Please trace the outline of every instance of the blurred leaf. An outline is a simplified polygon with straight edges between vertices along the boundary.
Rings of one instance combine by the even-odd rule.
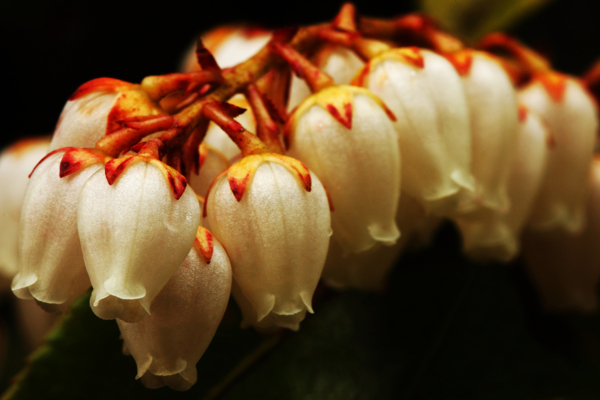
[[[505,30],[523,18],[529,15],[552,1],[553,0],[455,0],[451,1],[445,0],[419,0],[421,9],[439,21],[444,27],[450,31],[474,40],[489,32],[501,30]]]
[[[316,314],[308,316],[299,332],[264,338],[251,330],[239,330],[239,314],[230,312],[220,327],[213,342],[198,365],[199,382],[189,391],[181,393],[168,389],[148,390],[134,380],[136,369],[132,359],[122,355],[116,323],[97,319],[89,309],[87,297],[78,302],[60,328],[50,336],[47,346],[35,354],[6,399],[215,399],[260,399],[264,400],[327,399],[560,399],[583,400],[600,398],[600,317],[562,317],[543,314],[535,303],[526,277],[520,268],[503,265],[475,265],[459,255],[458,235],[447,226],[430,249],[405,256],[394,272],[385,295],[351,291],[339,294],[325,291],[320,302],[315,304]]]

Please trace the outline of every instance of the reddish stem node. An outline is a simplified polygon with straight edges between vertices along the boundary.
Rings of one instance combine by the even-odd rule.
[[[336,29],[343,31],[350,32],[357,32],[356,15],[356,10],[355,6],[351,3],[346,3],[342,5],[342,6],[338,14],[332,22],[332,26]]]
[[[280,132],[279,127],[272,117],[272,113],[276,111],[269,108],[264,98],[255,85],[249,85],[246,91],[246,96],[253,110],[257,123],[257,135],[265,144],[269,151],[280,154],[284,154],[280,139]]]
[[[243,156],[268,152],[266,145],[257,137],[248,131],[240,124],[231,117],[228,112],[228,106],[224,106],[222,102],[214,102],[205,104],[202,110],[206,117],[217,124],[220,128],[224,130],[240,149]]]
[[[296,75],[305,80],[313,92],[317,92],[329,86],[333,85],[333,79],[328,75],[319,69],[297,51],[290,46],[286,44],[278,42],[271,42],[270,47],[274,53],[280,55],[290,66]]]

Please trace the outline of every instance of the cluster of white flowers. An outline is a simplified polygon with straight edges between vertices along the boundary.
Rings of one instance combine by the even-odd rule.
[[[449,54],[413,47],[392,48],[364,61],[344,46],[327,44],[314,54],[314,64],[331,76],[333,84],[312,93],[303,81],[294,77],[289,86],[288,115],[281,140],[286,155],[269,152],[242,155],[224,131],[212,122],[198,151],[200,168],[184,178],[178,170],[147,154],[131,151],[114,158],[94,148],[96,142],[123,127],[123,121],[146,121],[155,116],[168,116],[167,107],[147,94],[141,86],[103,77],[85,84],[68,100],[50,143],[42,140],[31,146],[20,144],[5,151],[0,158],[0,181],[12,188],[1,192],[0,264],[13,279],[12,290],[19,298],[34,298],[44,309],[66,311],[73,300],[92,287],[91,308],[99,318],[117,320],[123,336],[125,350],[136,359],[139,377],[147,387],[169,386],[184,391],[197,381],[195,365],[211,342],[232,293],[243,313],[243,325],[266,330],[282,327],[297,330],[307,311],[312,313],[312,296],[320,279],[337,288],[381,289],[392,266],[410,241],[426,243],[444,218],[454,221],[462,235],[465,254],[477,259],[507,261],[519,254],[523,229],[559,235],[549,252],[531,252],[532,270],[544,292],[574,291],[576,305],[595,306],[593,289],[600,273],[594,243],[600,236],[600,161],[593,161],[599,112],[593,99],[577,79],[551,71],[533,75],[526,86],[516,86],[507,65],[486,51],[463,49]],[[232,67],[255,53],[271,40],[271,32],[246,28],[220,28],[205,35],[203,41],[221,67]],[[229,102],[249,110],[236,119],[249,130],[255,130],[258,117],[243,95],[235,95]],[[587,273],[564,272],[557,263],[574,255],[582,256]],[[184,73],[199,70],[194,53],[184,61]],[[549,277],[544,265],[554,265],[559,281]],[[26,175],[43,154],[25,189]]]

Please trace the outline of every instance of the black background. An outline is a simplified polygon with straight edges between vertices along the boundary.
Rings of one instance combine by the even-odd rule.
[[[24,136],[51,133],[67,97],[81,84],[91,79],[106,76],[138,83],[144,76],[161,74],[175,71],[185,50],[190,46],[196,34],[220,24],[242,21],[252,22],[271,27],[314,23],[332,18],[342,3],[310,0],[269,2],[247,1],[240,3],[224,1],[165,2],[160,6],[152,6],[148,3],[132,3],[108,1],[88,2],[68,0],[17,2],[12,1],[0,1],[0,60],[2,108],[1,113],[0,147]],[[581,74],[600,54],[600,29],[598,25],[598,15],[593,8],[594,2],[585,0],[556,0],[541,11],[523,21],[511,31],[521,39],[549,56],[557,68],[575,74]],[[388,2],[362,0],[354,2],[363,15],[390,17],[417,9],[415,1],[405,0]]]

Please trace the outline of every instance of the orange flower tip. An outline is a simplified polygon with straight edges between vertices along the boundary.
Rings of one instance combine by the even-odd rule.
[[[187,186],[187,181],[185,177],[175,171],[170,171],[167,175],[170,186],[176,200],[178,200],[183,194]]]
[[[407,62],[416,67],[421,69],[424,68],[424,58],[420,51],[418,47],[410,46],[412,47],[408,47],[402,48],[396,50],[396,53],[400,56]]]
[[[59,169],[59,175],[61,179],[90,165],[96,163],[104,162],[107,157],[98,151],[89,149],[78,149],[77,148],[66,151],[61,161]]]
[[[238,202],[240,202],[244,194],[247,185],[249,181],[252,174],[251,172],[247,172],[241,179],[236,176],[229,176],[228,179],[230,187],[234,196]]]
[[[352,129],[352,114],[353,112],[352,107],[352,103],[343,103],[342,107],[338,107],[333,104],[328,104],[326,108],[330,115],[332,116],[348,129]]]
[[[218,65],[214,57],[208,49],[204,45],[201,38],[198,38],[196,49],[196,55],[197,61],[200,66],[202,70],[209,71],[220,72],[221,68]]]
[[[28,176],[28,178],[31,178],[32,174],[34,173],[38,166],[48,158],[53,155],[60,152],[64,152],[75,149],[76,148],[71,147],[67,147],[65,148],[57,149],[53,151],[52,151],[43,157],[34,167],[31,172]]]
[[[123,81],[112,78],[98,78],[82,84],[69,98],[69,101],[75,100],[93,92],[97,92],[104,91],[109,92],[121,90],[131,88],[133,84]]]
[[[204,227],[200,226],[197,233],[194,243],[197,249],[207,264],[211,261],[214,250],[214,239],[212,233]]]
[[[473,55],[472,50],[468,49],[464,49],[456,52],[450,53],[445,55],[448,60],[455,68],[460,76],[464,76],[468,75],[471,69],[473,60]]]
[[[127,156],[117,159],[113,159],[106,163],[105,168],[105,174],[108,184],[111,185],[115,182],[125,169],[129,165],[134,161],[135,157],[133,156]]]
[[[553,71],[549,72],[538,73],[534,75],[533,80],[539,81],[543,86],[552,99],[557,103],[561,103],[564,98],[566,90],[567,84],[567,76],[557,72]]]
[[[518,116],[519,122],[523,123],[524,122],[526,121],[528,114],[528,109],[525,105],[521,104],[518,107]]]

